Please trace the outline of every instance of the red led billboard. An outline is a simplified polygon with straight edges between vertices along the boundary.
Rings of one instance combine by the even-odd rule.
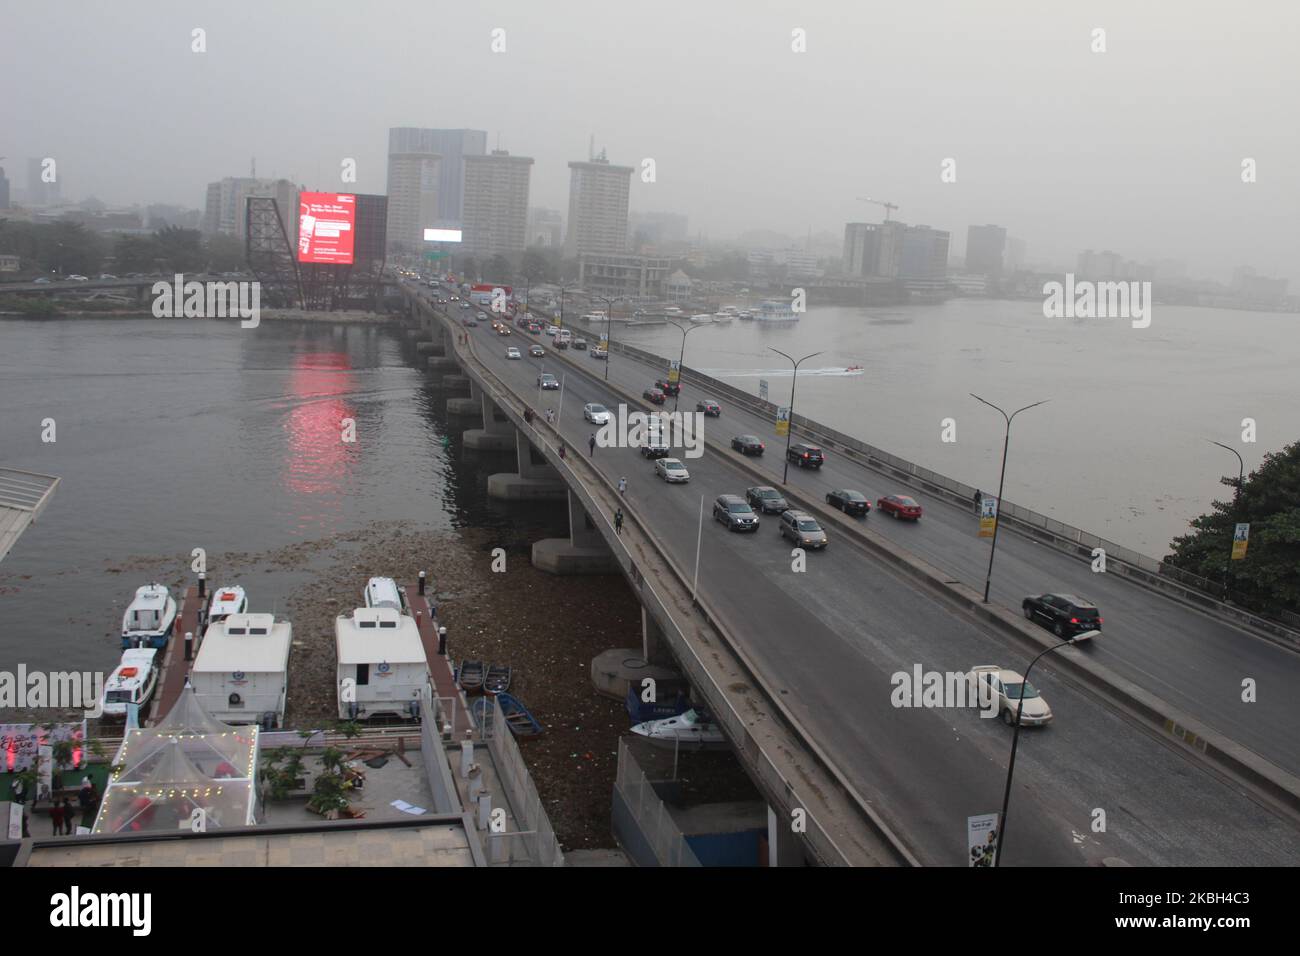
[[[348,194],[302,192],[299,196],[300,214],[298,248],[298,260],[303,263],[352,264],[354,256],[354,241],[356,214],[356,195]]]

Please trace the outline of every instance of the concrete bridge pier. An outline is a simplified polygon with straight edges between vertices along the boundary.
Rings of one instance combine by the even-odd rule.
[[[530,437],[523,432],[515,430],[514,437],[518,469],[516,473],[500,473],[489,475],[487,489],[490,497],[507,500],[563,500],[567,493],[565,484],[538,449],[533,446]],[[484,399],[485,421],[488,413],[487,407],[490,400]]]
[[[467,377],[470,398],[457,397],[447,399],[446,407],[449,415],[481,419],[483,403],[483,393],[481,388],[475,380]],[[448,378],[459,378],[463,376],[445,376],[444,381]]]
[[[447,390],[468,391],[470,387],[470,380],[468,376],[457,374],[448,374],[443,376],[442,381],[442,387]]]
[[[483,428],[466,430],[463,437],[465,447],[478,450],[499,451],[507,451],[516,446],[517,434],[513,424],[488,396],[480,391],[480,398]],[[512,497],[510,496],[493,495],[491,479],[498,476],[489,476],[489,494],[498,497]],[[445,359],[450,361],[454,364],[455,360]]]
[[[794,832],[794,817],[785,815],[785,811],[773,808],[769,805],[767,809],[767,843],[769,867],[801,867],[807,865],[800,836]]]
[[[539,569],[554,574],[604,574],[617,572],[617,564],[603,538],[578,497],[571,490],[568,495],[570,538],[547,538],[535,542],[532,547],[532,564]]]

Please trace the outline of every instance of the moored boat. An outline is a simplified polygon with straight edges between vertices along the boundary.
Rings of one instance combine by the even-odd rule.
[[[488,695],[495,695],[508,691],[512,678],[512,668],[508,665],[489,664],[483,684],[483,692]]]
[[[152,583],[138,588],[133,600],[124,613],[122,629],[122,648],[146,647],[161,648],[165,646],[172,632],[177,614],[177,605],[168,588],[160,584]]]
[[[710,324],[714,322],[714,318],[713,314],[701,313],[690,316],[689,321],[696,324]]]
[[[729,746],[725,736],[711,718],[694,709],[690,709],[676,716],[641,723],[633,726],[631,731],[649,741],[652,745],[669,749],[679,748],[688,749],[724,749]]]
[[[522,702],[509,693],[500,693],[497,697],[507,724],[514,735],[523,738],[539,736],[544,732],[543,726],[531,713]]]
[[[209,625],[222,621],[233,614],[241,614],[247,611],[248,601],[245,591],[241,585],[232,586],[219,588],[214,592],[209,606],[207,619]]]
[[[137,714],[142,715],[156,688],[158,673],[157,650],[153,648],[132,648],[123,652],[120,662],[105,683],[101,698],[102,717],[110,719],[126,719],[129,705],[135,704],[138,709]]]
[[[463,660],[460,666],[457,677],[457,681],[464,692],[468,695],[481,693],[484,685],[485,672],[483,660]]]

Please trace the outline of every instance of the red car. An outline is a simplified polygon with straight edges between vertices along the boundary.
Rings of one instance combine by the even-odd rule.
[[[721,409],[719,403],[713,400],[702,400],[697,403],[697,411],[703,412],[706,417],[720,417],[721,413]]]
[[[906,496],[890,495],[877,499],[877,510],[888,514],[894,518],[901,518],[918,521],[922,514],[922,508],[913,498]]]
[[[648,401],[657,405],[664,405],[666,398],[665,394],[660,388],[655,387],[644,390],[643,397]]]
[[[679,395],[681,386],[679,382],[670,382],[665,379],[655,381],[655,386],[666,395]]]

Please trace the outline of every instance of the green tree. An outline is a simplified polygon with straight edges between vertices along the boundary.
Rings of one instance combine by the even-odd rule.
[[[509,284],[513,270],[509,259],[503,255],[497,254],[492,257],[487,264],[485,274],[489,282]]]
[[[245,245],[243,240],[230,236],[220,234],[204,237],[202,242],[206,268],[214,272],[242,272],[246,267]]]
[[[1232,501],[1213,501],[1212,511],[1191,521],[1193,532],[1174,539],[1165,563],[1219,583],[1227,574],[1229,595],[1236,604],[1264,614],[1284,610],[1300,613],[1300,442],[1295,442],[1278,452],[1267,453],[1258,469],[1248,475]],[[1241,521],[1251,524],[1247,556],[1238,562],[1230,560],[1235,525]],[[1237,476],[1221,478],[1221,483],[1236,488]]]
[[[558,271],[559,257],[554,255],[548,255],[539,247],[531,247],[523,253],[520,272],[534,285],[554,281]]]

